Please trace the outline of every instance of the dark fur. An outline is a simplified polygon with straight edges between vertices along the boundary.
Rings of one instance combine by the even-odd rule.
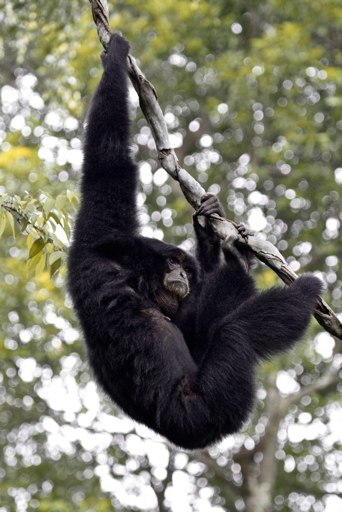
[[[254,374],[257,361],[290,347],[302,336],[308,324],[321,288],[320,282],[312,276],[302,277],[288,288],[273,289],[261,294],[256,291],[254,283],[233,251],[227,247],[222,250],[220,243],[211,231],[195,222],[198,240],[197,261],[174,246],[139,236],[136,203],[137,169],[129,154],[129,123],[127,107],[127,65],[128,43],[116,34],[111,40],[107,55],[104,59],[104,73],[92,102],[86,132],[82,187],[82,198],[69,259],[69,288],[87,343],[90,364],[99,383],[108,394],[128,415],[152,428],[177,445],[190,449],[204,447],[240,429],[252,408],[254,396]],[[177,255],[182,257],[189,276],[191,291],[171,320],[164,315],[156,299],[161,289],[166,258]]]

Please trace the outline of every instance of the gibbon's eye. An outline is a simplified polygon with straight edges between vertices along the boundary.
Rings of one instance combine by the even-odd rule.
[[[178,265],[179,264],[178,260],[174,257],[170,257],[169,259],[168,257],[168,263],[172,266]]]

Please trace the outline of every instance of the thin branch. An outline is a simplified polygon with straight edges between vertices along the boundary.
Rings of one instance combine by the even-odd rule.
[[[43,238],[46,236],[44,229],[38,226],[32,222],[28,214],[21,209],[18,205],[15,205],[13,200],[8,199],[2,202],[0,206],[5,210],[9,212],[18,223],[21,228],[24,229],[28,226],[35,230],[38,235]]]
[[[206,193],[203,188],[186,170],[181,167],[175,152],[171,147],[167,128],[161,108],[157,100],[157,95],[153,86],[146,78],[136,63],[135,59],[130,55],[128,59],[128,73],[134,87],[138,94],[141,108],[150,127],[155,141],[159,160],[161,165],[170,176],[178,181],[186,199],[195,209],[199,208],[201,197]],[[292,270],[276,247],[256,233],[244,237],[239,234],[236,228],[236,224],[232,221],[218,217],[211,219],[212,227],[222,240],[235,240],[248,245],[258,259],[263,262],[275,272],[285,283],[289,284],[298,278],[297,274]],[[107,49],[111,34],[108,19],[108,9],[106,0],[89,0],[92,8],[93,17],[96,24],[100,41],[105,49]],[[320,297],[314,315],[316,319],[325,330],[337,338],[342,339],[342,323],[334,312]]]
[[[20,227],[22,232],[26,231],[27,229],[34,230],[38,237],[44,239],[46,243],[51,243],[55,251],[59,251],[61,247],[58,247],[48,231],[41,227],[31,220],[29,215],[17,204],[16,205],[13,199],[9,198],[1,202],[0,207],[11,214]]]

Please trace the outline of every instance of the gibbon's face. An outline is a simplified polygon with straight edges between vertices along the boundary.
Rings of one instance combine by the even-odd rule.
[[[190,289],[188,276],[186,270],[183,265],[183,263],[177,256],[173,256],[166,259],[166,268],[163,279],[163,285],[164,289],[173,295],[179,300],[183,300],[189,293]]]

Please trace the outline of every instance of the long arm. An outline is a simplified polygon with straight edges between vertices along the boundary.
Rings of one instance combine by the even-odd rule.
[[[127,58],[129,47],[127,40],[116,34],[111,37],[107,53],[102,56],[104,71],[100,82],[93,98],[87,121],[85,138],[81,210],[77,220],[76,232],[87,243],[113,233],[115,229],[131,235],[137,231],[137,217],[135,200],[137,179],[137,169],[129,154],[129,118],[127,100],[128,89],[127,78]]]
[[[103,52],[101,56],[104,69],[102,77],[93,97],[87,120],[86,136],[84,149],[85,157],[84,173],[88,176],[101,174],[112,173],[112,166],[117,164],[117,159],[126,159],[130,133],[130,127],[127,102],[128,89],[127,68],[127,57],[129,50],[129,44],[125,39],[115,33],[111,39],[107,53]],[[114,178],[117,183],[122,176]]]
[[[197,240],[196,253],[197,258],[200,264],[201,270],[206,273],[210,272],[216,268],[220,261],[221,249],[221,243],[219,237],[214,232],[210,226],[208,219],[213,215],[219,215],[220,217],[224,217],[224,210],[216,195],[210,194],[205,194],[201,200],[201,205],[195,213],[193,217],[193,222]],[[199,220],[200,215],[202,218],[204,225],[202,226]]]

